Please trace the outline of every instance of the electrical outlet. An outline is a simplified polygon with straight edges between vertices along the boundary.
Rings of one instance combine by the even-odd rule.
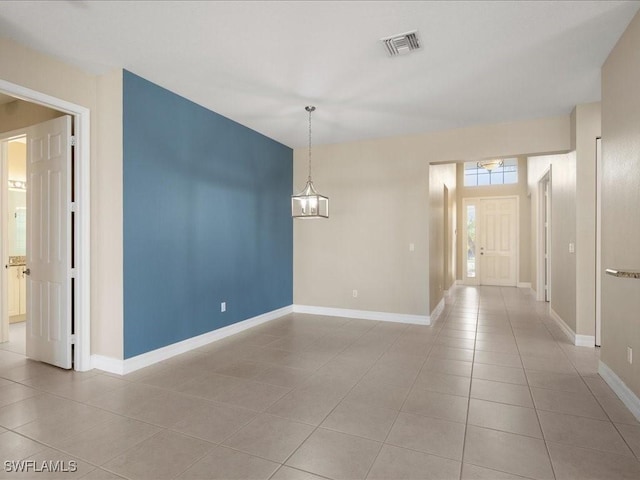
[[[354,289],[352,293],[353,297],[353,298],[357,298],[358,296],[358,290]]]
[[[627,346],[627,360],[629,364],[632,364],[633,360],[633,352],[632,347],[628,346]]]
[[[413,252],[415,250],[415,246],[414,243],[410,243],[409,246],[409,251]]]
[[[220,311],[224,313],[225,311],[226,313],[226,302],[221,302],[220,307]]]
[[[575,244],[574,242],[570,242],[569,245],[569,253],[573,254],[574,252],[575,254]]]

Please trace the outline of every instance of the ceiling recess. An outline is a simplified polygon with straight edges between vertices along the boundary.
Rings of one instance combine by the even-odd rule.
[[[381,39],[385,46],[389,55],[394,56],[402,55],[421,48],[420,42],[416,30],[409,32],[395,35]]]

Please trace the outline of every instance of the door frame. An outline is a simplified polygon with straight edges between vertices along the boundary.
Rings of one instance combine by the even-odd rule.
[[[601,311],[602,291],[602,258],[601,249],[602,233],[601,229],[602,213],[602,197],[601,193],[602,179],[602,138],[597,136],[596,141],[596,226],[596,246],[595,291],[595,346],[600,347],[601,343],[602,309]]]
[[[551,275],[552,263],[551,241],[552,221],[552,165],[549,166],[538,179],[537,184],[537,250],[536,254],[537,260],[537,270],[536,301],[551,301],[552,289]],[[545,236],[544,219],[545,221],[544,183],[548,183],[547,201],[546,208],[548,214],[547,219],[546,240]],[[547,272],[546,299],[545,296],[545,290],[544,277],[545,267]],[[547,245],[547,254],[545,259],[543,244],[544,245],[545,240]]]
[[[444,292],[448,291],[450,287],[449,282],[449,278],[450,274],[449,269],[450,254],[449,217],[449,190],[446,184],[443,184],[443,212],[444,216],[443,221],[443,255],[444,259],[443,264],[443,288]]]
[[[0,79],[0,92],[19,99],[51,108],[72,116],[75,141],[73,161],[74,165],[74,181],[75,197],[74,206],[75,220],[73,230],[75,257],[75,267],[73,271],[75,290],[73,305],[75,333],[72,337],[74,345],[74,370],[81,371],[91,370],[91,355],[90,278],[90,153],[90,109],[4,80]],[[0,276],[2,305],[6,309],[6,268]],[[2,244],[3,259],[6,252],[6,245]],[[0,208],[4,209],[6,200],[2,200]],[[7,189],[2,187],[3,192]],[[2,325],[5,321],[3,316]]]
[[[481,264],[478,251],[476,251],[476,272],[475,279],[471,280],[467,277],[467,264],[464,258],[465,252],[467,234],[466,230],[467,222],[467,205],[475,205],[476,209],[476,247],[480,236],[481,228],[481,201],[488,200],[516,199],[515,219],[516,225],[516,236],[515,241],[516,245],[515,254],[516,270],[515,287],[519,286],[520,260],[520,195],[506,195],[502,196],[491,196],[469,197],[463,198],[463,221],[462,225],[464,230],[463,234],[465,239],[463,247],[463,284],[479,286],[482,285],[481,278]]]

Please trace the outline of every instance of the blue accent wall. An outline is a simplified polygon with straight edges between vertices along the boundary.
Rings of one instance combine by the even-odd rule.
[[[292,221],[290,213],[293,153],[291,149],[250,129],[219,115],[125,70],[123,80],[124,279],[124,357],[128,358],[292,304]],[[220,313],[220,304],[227,302],[227,312]]]

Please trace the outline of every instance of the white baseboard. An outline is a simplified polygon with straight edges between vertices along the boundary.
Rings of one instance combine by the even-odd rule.
[[[576,334],[575,336],[575,340],[574,344],[577,346],[588,347],[595,347],[595,336],[587,335],[582,335]]]
[[[91,364],[92,368],[115,374],[122,375],[124,374],[124,362],[123,360],[96,354],[91,354]]]
[[[445,305],[445,300],[443,297],[438,304],[431,313],[429,319],[430,317],[430,324],[432,324],[436,322],[440,317],[444,309]]]
[[[518,282],[517,285],[518,288],[524,288],[531,289],[531,283],[529,282]]]
[[[595,336],[584,335],[580,335],[576,334],[552,308],[550,308],[550,316],[556,323],[571,342],[574,346],[591,347],[595,347]]]
[[[430,317],[425,315],[417,315],[361,310],[348,309],[302,305],[293,305],[293,311],[297,313],[302,313],[340,317],[392,322],[425,325],[430,325]]]
[[[640,421],[640,398],[632,391],[626,385],[617,375],[614,371],[609,368],[605,363],[600,360],[599,363],[599,367],[598,371],[600,375],[637,419]]]
[[[293,312],[293,305],[269,312],[188,339],[124,360],[116,359],[99,355],[92,355],[92,367],[115,374],[123,375],[151,365],[235,334]]]

